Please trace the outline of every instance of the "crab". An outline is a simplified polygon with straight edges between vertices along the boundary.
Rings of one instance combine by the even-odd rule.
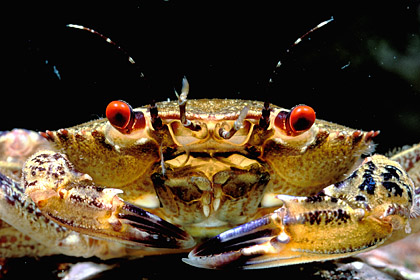
[[[268,103],[248,100],[213,99],[187,100],[189,85],[184,77],[182,91],[177,101],[165,101],[134,109],[124,101],[113,101],[106,107],[106,118],[94,120],[74,127],[38,133],[21,129],[0,134],[0,219],[0,253],[2,257],[41,256],[56,254],[106,259],[172,253],[190,253],[182,260],[191,265],[206,268],[263,268],[347,257],[394,241],[420,230],[420,145],[415,145],[390,157],[374,154],[373,138],[380,132],[358,130],[317,119],[313,108],[301,104],[289,110]]]

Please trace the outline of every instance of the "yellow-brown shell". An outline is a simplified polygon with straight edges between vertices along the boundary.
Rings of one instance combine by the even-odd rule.
[[[184,127],[180,122],[179,103],[174,101],[155,103],[163,126],[157,130],[151,125],[150,106],[135,108],[146,116],[146,129],[125,136],[116,130],[104,118],[71,128],[45,133],[45,137],[53,142],[57,150],[65,153],[79,171],[90,175],[97,184],[124,190],[121,197],[187,229],[194,235],[209,236],[238,224],[246,222],[257,217],[264,207],[272,207],[274,194],[307,195],[313,194],[349,174],[360,155],[371,150],[371,134],[351,129],[318,119],[309,131],[296,137],[286,136],[274,126],[274,118],[281,111],[289,111],[270,104],[270,122],[268,128],[259,127],[259,123],[265,103],[256,101],[219,99],[188,100],[186,107],[186,118],[202,126],[202,130],[196,132]],[[246,105],[248,109],[242,128],[230,139],[222,139],[216,131],[222,127],[231,127]]]

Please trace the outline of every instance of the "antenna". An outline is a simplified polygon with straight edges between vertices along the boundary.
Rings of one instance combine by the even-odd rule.
[[[290,53],[290,50],[303,41],[303,39],[307,37],[308,35],[324,26],[334,20],[334,19],[332,16],[331,18],[320,23],[316,26],[301,36],[297,39],[295,41],[286,51],[286,53]],[[272,75],[269,80],[269,84],[272,84],[273,82],[273,76],[278,74],[277,71],[277,70],[282,64],[281,60],[279,60],[276,65],[275,70],[273,70]]]
[[[136,68],[138,68],[134,60],[128,53],[128,52],[119,45],[113,41],[108,37],[98,32],[93,29],[80,25],[72,24],[67,24],[66,26],[70,28],[73,28],[87,31],[96,35],[103,39],[108,43],[109,43],[116,47],[116,48],[127,56],[128,60],[131,64],[136,66]],[[140,77],[143,78],[144,78],[144,74],[140,71]]]

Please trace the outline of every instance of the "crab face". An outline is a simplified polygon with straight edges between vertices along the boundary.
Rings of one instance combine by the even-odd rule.
[[[364,132],[316,119],[314,110],[308,106],[298,105],[290,110],[257,101],[217,99],[187,101],[188,83],[184,80],[183,91],[177,102],[166,101],[135,109],[123,101],[110,102],[106,110],[106,119],[97,120],[66,129],[41,133],[51,144],[50,150],[42,150],[29,157],[23,168],[21,186],[2,174],[3,209],[2,219],[23,233],[31,233],[35,241],[45,247],[44,254],[59,253],[107,258],[189,250],[197,243],[216,236],[193,250],[185,262],[202,267],[219,267],[230,264],[246,267],[262,267],[328,259],[345,256],[376,247],[394,236],[405,236],[411,229],[410,222],[418,216],[418,193],[406,171],[417,170],[418,146],[394,159],[411,167],[402,168],[398,163],[381,156],[373,156],[362,161],[360,156],[373,152],[372,140],[379,132]],[[3,141],[3,155],[14,146]],[[39,139],[35,144],[43,143],[45,149],[50,147]],[[16,212],[26,214],[16,219]],[[4,163],[1,170],[8,170]]]
[[[266,107],[261,102],[232,100],[188,100],[186,113],[180,112],[178,102],[164,102],[156,104],[153,108],[141,108],[133,109],[126,103],[119,101],[111,102],[107,108],[107,119],[96,121],[71,129],[65,129],[44,134],[69,160],[77,171],[89,174],[96,184],[123,190],[120,197],[173,223],[181,226],[195,237],[208,237],[232,227],[254,219],[266,208],[277,206],[280,201],[273,196],[277,194],[300,195],[314,195],[328,185],[343,179],[344,174],[349,174],[362,153],[371,151],[371,140],[375,132],[365,133],[315,119],[315,113],[311,107],[301,105],[289,110],[274,106]],[[151,112],[158,110],[158,116],[152,117]],[[182,118],[190,122],[186,126]]]

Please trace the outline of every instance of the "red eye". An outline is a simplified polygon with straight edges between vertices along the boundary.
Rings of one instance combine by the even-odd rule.
[[[311,107],[304,105],[299,105],[295,107],[289,112],[281,111],[277,116],[275,120],[275,125],[282,130],[289,136],[296,136],[301,134],[305,132],[311,128],[315,121],[316,117],[315,111]]]
[[[294,132],[302,132],[306,131],[311,128],[314,122],[315,122],[316,116],[315,112],[311,107],[304,105],[299,105],[291,110],[289,120],[290,126]]]
[[[108,104],[106,111],[106,116],[111,125],[124,134],[128,134],[134,130],[141,129],[145,127],[145,121],[144,116],[142,112],[134,112],[130,105],[123,101],[113,101]]]
[[[113,101],[111,102],[110,102],[106,109],[106,116],[110,123],[115,127],[119,129],[123,129],[127,127],[132,117],[132,110],[130,106],[131,105],[129,105],[123,101]]]

